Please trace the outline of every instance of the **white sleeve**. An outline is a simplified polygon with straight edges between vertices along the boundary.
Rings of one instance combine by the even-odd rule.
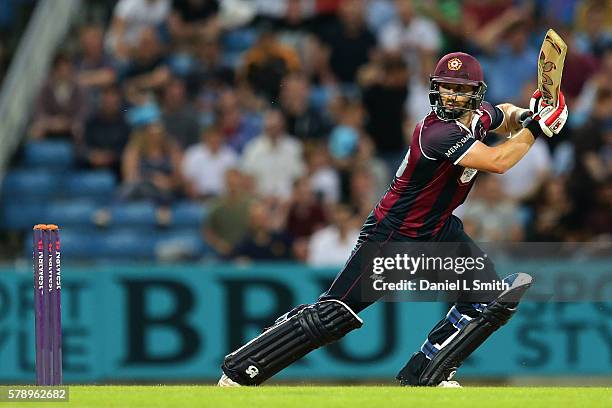
[[[120,0],[117,4],[114,11],[115,16],[120,18],[125,19],[134,14],[134,12],[137,8],[136,0]]]
[[[399,51],[401,44],[401,29],[395,24],[391,24],[381,30],[379,38],[379,43],[382,49],[389,51]]]
[[[197,177],[197,166],[194,166],[194,157],[193,150],[187,150],[184,156],[181,167],[182,173],[184,177],[191,181]]]
[[[254,139],[246,145],[242,155],[242,160],[240,164],[240,168],[244,171],[251,172],[255,170],[257,163],[257,157],[256,146],[255,144],[258,138]]]
[[[423,49],[434,51],[438,51],[441,46],[441,37],[440,32],[437,26],[428,20],[423,19],[419,21],[419,25],[417,30],[418,34],[419,42],[419,46]]]

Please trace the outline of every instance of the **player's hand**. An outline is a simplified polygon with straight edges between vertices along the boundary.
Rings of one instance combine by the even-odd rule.
[[[541,130],[546,136],[551,137],[559,133],[567,121],[568,115],[568,111],[564,95],[560,90],[558,101],[556,106],[547,104],[542,98],[542,93],[537,89],[532,96],[530,103],[530,111],[537,112],[531,119],[537,121]]]

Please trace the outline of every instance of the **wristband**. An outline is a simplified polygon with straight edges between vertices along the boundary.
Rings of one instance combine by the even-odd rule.
[[[532,134],[534,138],[536,138],[544,134],[537,120],[536,121],[533,117],[529,117],[523,121],[523,128],[525,128],[529,130]]]

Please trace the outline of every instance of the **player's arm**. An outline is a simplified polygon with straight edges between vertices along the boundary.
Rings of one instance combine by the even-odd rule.
[[[495,173],[504,173],[515,165],[524,156],[535,141],[535,137],[542,135],[551,137],[562,129],[568,117],[568,112],[563,93],[560,94],[557,106],[544,106],[534,115],[528,116],[521,125],[525,127],[515,135],[500,145],[490,147],[479,141],[473,144],[457,164],[462,166]],[[537,90],[529,106],[540,107]],[[497,129],[501,128],[504,121],[512,121],[512,116],[508,115]],[[519,113],[515,110],[514,115]]]
[[[517,163],[527,152],[534,143],[535,138],[529,129],[523,129],[514,136],[503,143],[496,146],[490,147],[477,140],[466,154],[458,163],[461,166],[489,172],[503,174]]]
[[[518,131],[522,128],[522,124],[525,119],[530,116],[531,113],[529,109],[521,108],[509,103],[505,103],[495,106],[502,111],[503,115],[503,119],[501,124],[495,129],[491,129],[491,131],[504,134],[507,133],[513,133]]]

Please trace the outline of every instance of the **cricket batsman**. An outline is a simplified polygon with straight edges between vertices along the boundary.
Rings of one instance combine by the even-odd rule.
[[[273,326],[237,350],[227,355],[222,365],[223,374],[219,386],[249,386],[258,385],[313,350],[338,340],[351,331],[361,327],[363,322],[357,314],[374,302],[362,296],[361,285],[367,285],[371,269],[365,268],[372,252],[363,249],[376,247],[382,250],[390,243],[450,242],[467,244],[475,257],[482,252],[464,231],[461,220],[451,213],[464,201],[475,181],[478,171],[503,173],[514,166],[528,151],[537,137],[544,135],[551,137],[560,132],[569,116],[564,97],[560,92],[555,106],[545,103],[539,90],[533,94],[528,110],[506,103],[494,106],[483,100],[487,88],[478,59],[466,53],[455,52],[446,55],[440,59],[430,80],[430,112],[415,128],[410,148],[389,187],[364,223],[357,243],[350,257],[327,291],[313,304],[299,306],[277,319]],[[460,387],[452,378],[462,362],[495,331],[509,320],[516,311],[520,298],[531,285],[532,277],[524,273],[516,273],[503,279],[508,288],[479,301],[457,301],[443,319],[434,326],[421,347],[398,373],[397,378],[402,385]],[[514,135],[498,145],[488,146],[485,140],[489,131]],[[485,272],[490,276],[497,277],[490,259]]]

